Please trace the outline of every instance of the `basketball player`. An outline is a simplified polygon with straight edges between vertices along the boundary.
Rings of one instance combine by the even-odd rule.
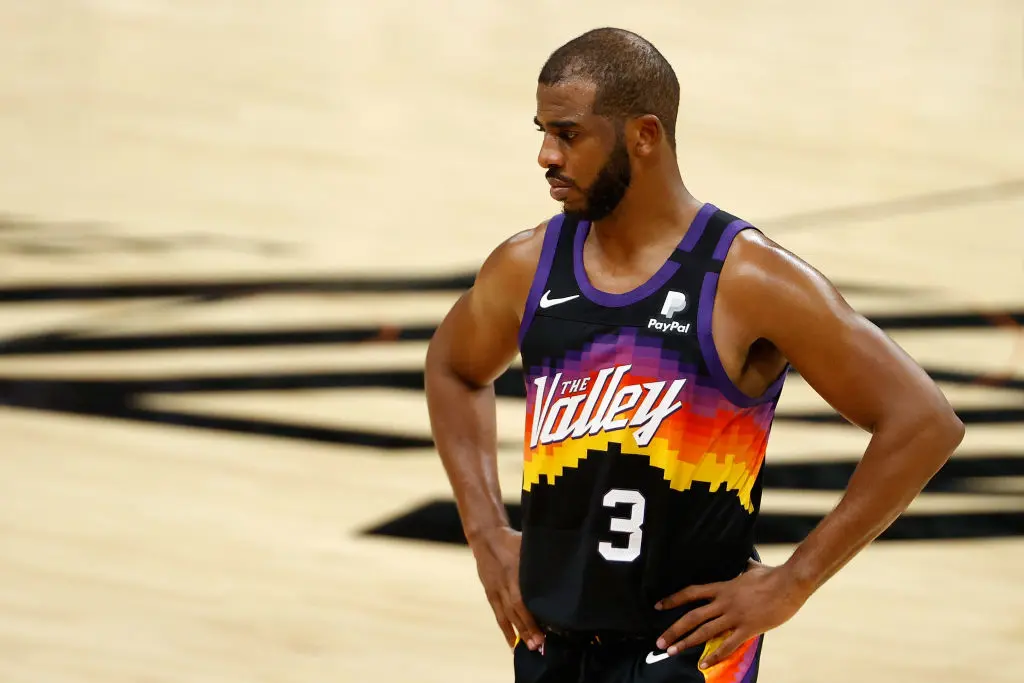
[[[814,591],[892,523],[960,444],[965,428],[928,375],[875,326],[851,309],[829,281],[746,222],[688,193],[678,167],[674,134],[680,88],[671,66],[649,42],[624,30],[599,29],[574,39],[554,52],[540,72],[535,122],[542,135],[539,160],[562,213],[500,244],[483,264],[475,283],[446,316],[428,347],[426,378],[432,429],[489,602],[514,654],[515,677],[520,683],[595,681],[756,681],[763,634],[789,620]],[[869,445],[840,502],[780,567],[760,564],[753,546],[767,440],[785,376],[792,366],[844,418],[872,433]],[[527,390],[521,534],[510,527],[496,475],[495,381],[519,352]]]

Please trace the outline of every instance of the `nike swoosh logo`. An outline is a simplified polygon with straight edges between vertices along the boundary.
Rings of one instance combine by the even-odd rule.
[[[549,298],[551,292],[548,289],[543,295],[539,303],[541,308],[546,308],[570,301],[579,297],[579,294],[555,299]]]
[[[657,655],[653,651],[648,653],[645,660],[647,664],[653,664],[666,658],[670,657],[669,653],[665,652]]]

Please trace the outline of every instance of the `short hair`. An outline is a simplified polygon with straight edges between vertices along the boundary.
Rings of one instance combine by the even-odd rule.
[[[591,30],[567,42],[552,53],[542,68],[538,80],[540,84],[548,86],[575,79],[588,80],[596,86],[594,113],[612,118],[619,118],[652,114],[658,117],[664,127],[671,147],[675,149],[675,130],[681,89],[676,74],[668,61],[650,42],[635,33],[622,29],[604,27]]]

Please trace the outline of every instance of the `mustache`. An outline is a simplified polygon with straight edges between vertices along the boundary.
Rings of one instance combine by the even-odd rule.
[[[570,184],[574,186],[576,185],[574,180],[560,173],[557,169],[553,168],[549,168],[545,174],[545,178],[551,179]]]

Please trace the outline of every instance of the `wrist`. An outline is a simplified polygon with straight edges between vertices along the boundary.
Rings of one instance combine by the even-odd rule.
[[[494,539],[503,534],[514,531],[508,523],[494,523],[492,524],[476,526],[464,530],[465,537],[470,546],[484,545],[492,543]]]
[[[814,593],[821,583],[821,574],[816,571],[805,561],[794,555],[779,567],[792,591],[800,597],[802,601],[806,600]]]
[[[464,487],[463,491],[456,488],[456,501],[464,538],[471,546],[492,537],[501,530],[508,530],[510,526],[508,511],[499,494],[483,487]]]

